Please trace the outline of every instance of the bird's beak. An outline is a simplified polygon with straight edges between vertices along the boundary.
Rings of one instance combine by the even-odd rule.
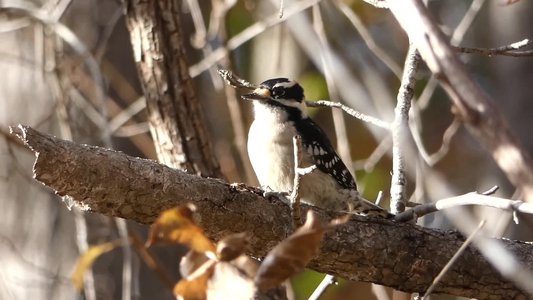
[[[260,100],[265,101],[269,99],[270,99],[271,95],[269,90],[265,88],[257,88],[251,93],[242,95],[242,98],[245,100]]]

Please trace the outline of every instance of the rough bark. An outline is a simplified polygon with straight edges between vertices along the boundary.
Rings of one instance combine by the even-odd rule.
[[[126,18],[138,71],[146,100],[150,127],[159,160],[168,165],[199,175],[213,177],[222,177],[220,169],[209,140],[202,110],[194,91],[185,58],[184,37],[181,31],[179,5],[178,1],[172,0],[129,0],[125,2],[126,12]]]
[[[194,203],[198,209],[198,221],[213,240],[218,240],[230,233],[247,232],[251,239],[250,254],[257,257],[263,256],[291,231],[291,214],[288,205],[278,200],[263,198],[256,189],[240,185],[231,185],[220,180],[204,178],[186,173],[149,160],[131,157],[119,152],[92,146],[80,145],[43,134],[28,127],[20,126],[11,130],[37,155],[34,170],[35,178],[55,190],[57,194],[70,196],[79,205],[93,212],[130,219],[142,223],[151,223],[163,209],[188,202]],[[447,232],[379,219],[354,216],[348,224],[341,226],[326,236],[320,254],[309,266],[315,270],[340,276],[347,279],[377,283],[408,292],[422,292],[428,288],[432,280],[460,246],[465,239],[455,232]],[[500,276],[475,249],[469,247],[436,288],[434,292],[486,299],[525,299],[524,294]],[[532,245],[525,242],[502,240],[507,249],[527,268],[533,269]],[[336,214],[314,208],[322,218],[333,218]]]

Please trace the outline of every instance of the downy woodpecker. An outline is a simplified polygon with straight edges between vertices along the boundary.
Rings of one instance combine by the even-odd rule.
[[[285,78],[275,78],[263,82],[252,93],[241,96],[247,100],[253,100],[255,117],[250,129],[248,137],[248,154],[253,168],[261,185],[267,187],[276,192],[290,192],[293,188],[295,170],[294,165],[294,158],[293,137],[297,135],[301,137],[302,145],[302,167],[316,165],[316,170],[301,177],[299,193],[302,202],[330,210],[339,211],[349,211],[366,215],[386,217],[391,216],[386,210],[364,199],[359,196],[354,178],[336,152],[328,138],[321,128],[306,114],[306,107],[303,88],[296,82]]]

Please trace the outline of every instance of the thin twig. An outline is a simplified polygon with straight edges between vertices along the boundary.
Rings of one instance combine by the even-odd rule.
[[[280,0],[279,11],[279,15],[278,15],[280,19],[283,18],[284,12],[284,1],[282,0]]]
[[[123,6],[117,6],[111,16],[107,21],[103,28],[102,32],[99,36],[93,51],[95,59],[99,64],[102,64],[102,60],[108,49],[108,42],[110,41],[111,37],[115,30],[117,25],[122,18],[123,14]]]
[[[402,73],[400,66],[396,62],[396,61],[389,56],[386,51],[381,48],[376,42],[370,33],[361,20],[353,10],[347,4],[342,1],[333,1],[333,2],[341,12],[345,15],[355,28],[365,43],[368,48],[378,59],[382,61],[385,66],[387,66],[398,79],[401,79]]]
[[[383,191],[380,190],[377,195],[376,198],[375,205],[380,206],[381,202],[383,199]]]
[[[319,4],[317,4],[312,7],[313,27],[317,35],[320,49],[321,49],[320,54],[323,67],[323,72],[326,82],[330,98],[338,99],[339,95],[337,86],[333,78],[333,69],[331,68],[332,62],[331,55],[332,51],[327,39],[325,28]],[[337,143],[337,150],[342,160],[346,162],[353,162],[350,149],[350,144],[348,141],[348,136],[346,123],[342,111],[335,110],[331,110],[334,127]]]
[[[306,105],[310,107],[324,107],[339,108],[348,114],[356,118],[384,129],[390,130],[390,123],[386,122],[375,117],[370,116],[362,113],[351,108],[339,102],[334,102],[326,100],[318,100],[316,101],[306,101]]]
[[[150,128],[148,122],[141,122],[136,124],[128,125],[124,125],[119,128],[115,131],[113,135],[116,137],[130,137],[143,134],[149,132]]]
[[[167,273],[160,265],[152,254],[145,246],[138,234],[134,231],[130,231],[129,234],[131,241],[132,245],[136,251],[139,256],[141,257],[148,267],[154,271],[159,278],[162,283],[171,291],[173,290],[175,284],[171,278]]]
[[[402,80],[397,98],[397,105],[395,109],[395,117],[392,129],[392,145],[393,143],[392,158],[393,162],[390,194],[391,196],[391,213],[396,214],[403,212],[405,210],[406,194],[406,189],[407,179],[405,173],[405,168],[404,155],[402,149],[405,148],[406,140],[409,134],[408,123],[410,106],[414,93],[414,86],[416,82],[415,76],[421,59],[415,46],[410,45],[405,62]]]
[[[146,102],[144,96],[137,99],[126,108],[122,110],[111,119],[108,123],[109,128],[109,132],[112,134],[136,115],[146,108]]]
[[[218,73],[227,84],[235,88],[255,89],[257,86],[241,78],[230,71],[225,69],[218,69]]]
[[[435,153],[429,154],[425,148],[419,131],[415,121],[409,122],[409,126],[411,130],[414,142],[417,147],[422,158],[429,166],[433,166],[437,163],[444,158],[449,151],[449,147],[452,139],[455,135],[462,124],[457,116],[445,131],[443,135],[442,142],[440,147]]]
[[[379,161],[388,153],[392,146],[392,139],[391,135],[387,135],[378,145],[374,150],[367,158],[363,160],[362,167],[363,170],[368,173],[372,172]],[[357,161],[355,165],[357,169],[361,169],[361,164]]]
[[[300,136],[293,136],[294,166],[294,179],[293,188],[290,197],[291,211],[293,219],[293,224],[294,228],[300,227],[302,223],[301,218],[301,213],[299,192],[301,176],[299,172],[299,168],[301,163],[301,149],[302,145]]]
[[[122,281],[122,286],[121,284],[122,292],[122,300],[128,300],[132,299],[132,263],[132,251],[130,245],[127,222],[125,219],[119,218],[114,218],[114,219],[120,239],[124,247],[121,247],[123,255]]]
[[[485,220],[482,220],[477,227],[470,235],[461,246],[453,256],[443,268],[435,278],[432,283],[423,296],[421,300],[425,300],[431,294],[438,283],[446,273],[450,270],[453,265],[463,253],[471,243],[478,232],[482,229],[486,222]]]
[[[442,199],[434,203],[422,204],[414,207],[406,211],[395,216],[394,220],[398,222],[404,222],[412,220],[415,214],[418,217],[439,211],[460,206],[473,205],[491,207],[514,212],[533,214],[533,204],[519,200],[514,200],[480,194],[475,192],[471,192],[463,195]]]
[[[200,7],[198,0],[188,0],[187,2],[190,10],[193,23],[195,31],[191,40],[192,46],[198,49],[201,49],[203,56],[206,57],[210,55],[213,51],[211,44],[207,40],[207,31],[205,23]],[[220,90],[223,86],[221,81],[216,73],[217,69],[213,66],[209,68],[209,75],[214,86],[216,90]]]
[[[452,36],[450,40],[450,44],[455,46],[460,44],[468,31],[472,25],[479,12],[483,6],[486,0],[474,0],[460,22],[454,30]],[[418,107],[422,110],[428,107],[429,101],[435,90],[438,82],[434,75],[432,75],[421,94],[417,103]]]
[[[65,13],[73,1],[71,0],[61,0],[57,1],[49,1],[43,5],[41,9],[48,11],[51,20],[57,21],[61,19],[61,18]]]
[[[300,200],[299,193],[301,177],[305,175],[310,173],[316,169],[316,164],[306,168],[301,168],[302,160],[302,144],[300,136],[297,135],[293,137],[294,157],[294,177],[293,188],[290,197],[291,210],[293,221],[294,228],[299,228],[302,224],[301,215]]]
[[[193,65],[189,69],[189,73],[192,78],[194,78],[214,65],[220,60],[229,54],[233,50],[239,47],[248,41],[262,33],[267,29],[284,22],[292,16],[307,9],[321,0],[304,0],[285,8],[284,13],[285,18],[281,19],[279,17],[279,12],[271,15],[263,20],[259,21],[248,27],[227,41],[227,43],[224,47],[220,47],[214,50],[210,55],[205,57],[199,62]]]
[[[388,8],[387,0],[362,0],[365,2],[377,8]]]
[[[487,195],[485,196],[493,195],[498,189],[499,191],[499,187],[500,186],[496,185],[494,186],[488,190],[484,192],[480,193],[483,195]]]
[[[517,51],[517,50],[522,48],[533,44],[533,40],[527,39],[522,39],[524,40],[507,45],[495,48],[480,48],[458,47],[454,47],[455,50],[464,53],[474,54],[478,54],[490,56],[494,56],[498,55],[501,56],[522,57],[529,56],[533,56],[533,50]]]
[[[332,275],[328,274],[326,274],[322,281],[320,283],[312,294],[308,299],[309,300],[317,300],[323,295],[327,288],[331,285],[336,285],[337,283],[336,277]]]
[[[523,294],[522,299],[530,299],[533,295],[533,287],[530,282],[533,282],[533,272],[529,271],[532,269],[524,265],[525,261],[519,258],[507,247],[502,242],[502,240],[490,238],[483,235],[475,235],[472,242],[473,246],[482,254],[485,260],[489,262],[494,269],[504,278],[522,291]],[[473,216],[465,210],[460,209],[446,215],[464,235],[469,235],[476,226]]]

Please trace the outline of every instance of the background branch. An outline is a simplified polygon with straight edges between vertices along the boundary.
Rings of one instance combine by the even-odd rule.
[[[409,112],[411,105],[411,101],[414,95],[414,89],[416,81],[415,77],[420,60],[420,56],[416,48],[412,45],[410,45],[405,62],[403,75],[397,97],[397,104],[395,110],[395,118],[392,127],[392,156],[393,162],[390,195],[391,193],[391,213],[396,214],[404,211],[407,200],[406,191],[407,180],[403,150],[407,143],[407,139],[409,135],[409,129],[408,125],[409,119]]]
[[[80,145],[45,135],[28,127],[20,126],[11,130],[37,155],[34,170],[35,178],[55,190],[58,194],[71,196],[79,206],[91,211],[129,219],[144,223],[151,223],[163,209],[188,202],[194,203],[197,207],[201,225],[212,239],[219,240],[230,233],[247,232],[250,237],[250,254],[260,257],[291,232],[291,214],[289,206],[275,199],[266,199],[260,196],[261,191],[242,185],[231,185],[217,179],[201,178],[148,160],[131,157],[119,152],[92,146]],[[432,280],[446,264],[463,242],[463,238],[456,233],[428,229],[409,224],[391,222],[386,220],[354,216],[351,221],[327,235],[319,255],[309,266],[318,271],[353,280],[373,282],[409,292],[423,292],[430,286]],[[445,293],[481,299],[511,299],[524,294],[500,276],[477,251],[469,247],[435,288],[434,293]],[[512,252],[525,268],[533,268],[532,245],[521,242],[500,240],[508,251]],[[314,208],[321,218],[332,218],[338,214]]]
[[[525,39],[520,41],[507,45],[495,48],[480,48],[458,47],[453,47],[458,51],[464,53],[469,53],[485,55],[490,56],[498,55],[505,56],[518,57],[533,56],[533,50],[516,51],[527,46],[532,45],[533,41],[529,39]]]
[[[144,92],[150,128],[158,156],[160,161],[177,168],[205,176],[218,177],[222,176],[218,162],[214,153],[209,139],[203,112],[196,96],[188,70],[181,28],[179,6],[176,1],[124,1],[126,10],[126,18],[138,71]]]
[[[468,129],[491,154],[498,165],[506,174],[508,178],[523,194],[525,201],[533,201],[533,162],[528,154],[510,131],[508,124],[487,94],[483,92],[467,73],[463,64],[458,58],[454,50],[449,44],[447,40],[430,15],[421,0],[407,0],[405,1],[388,1],[391,11],[409,36],[409,40],[415,45],[430,69],[435,74],[455,105],[455,112],[467,126]]]

